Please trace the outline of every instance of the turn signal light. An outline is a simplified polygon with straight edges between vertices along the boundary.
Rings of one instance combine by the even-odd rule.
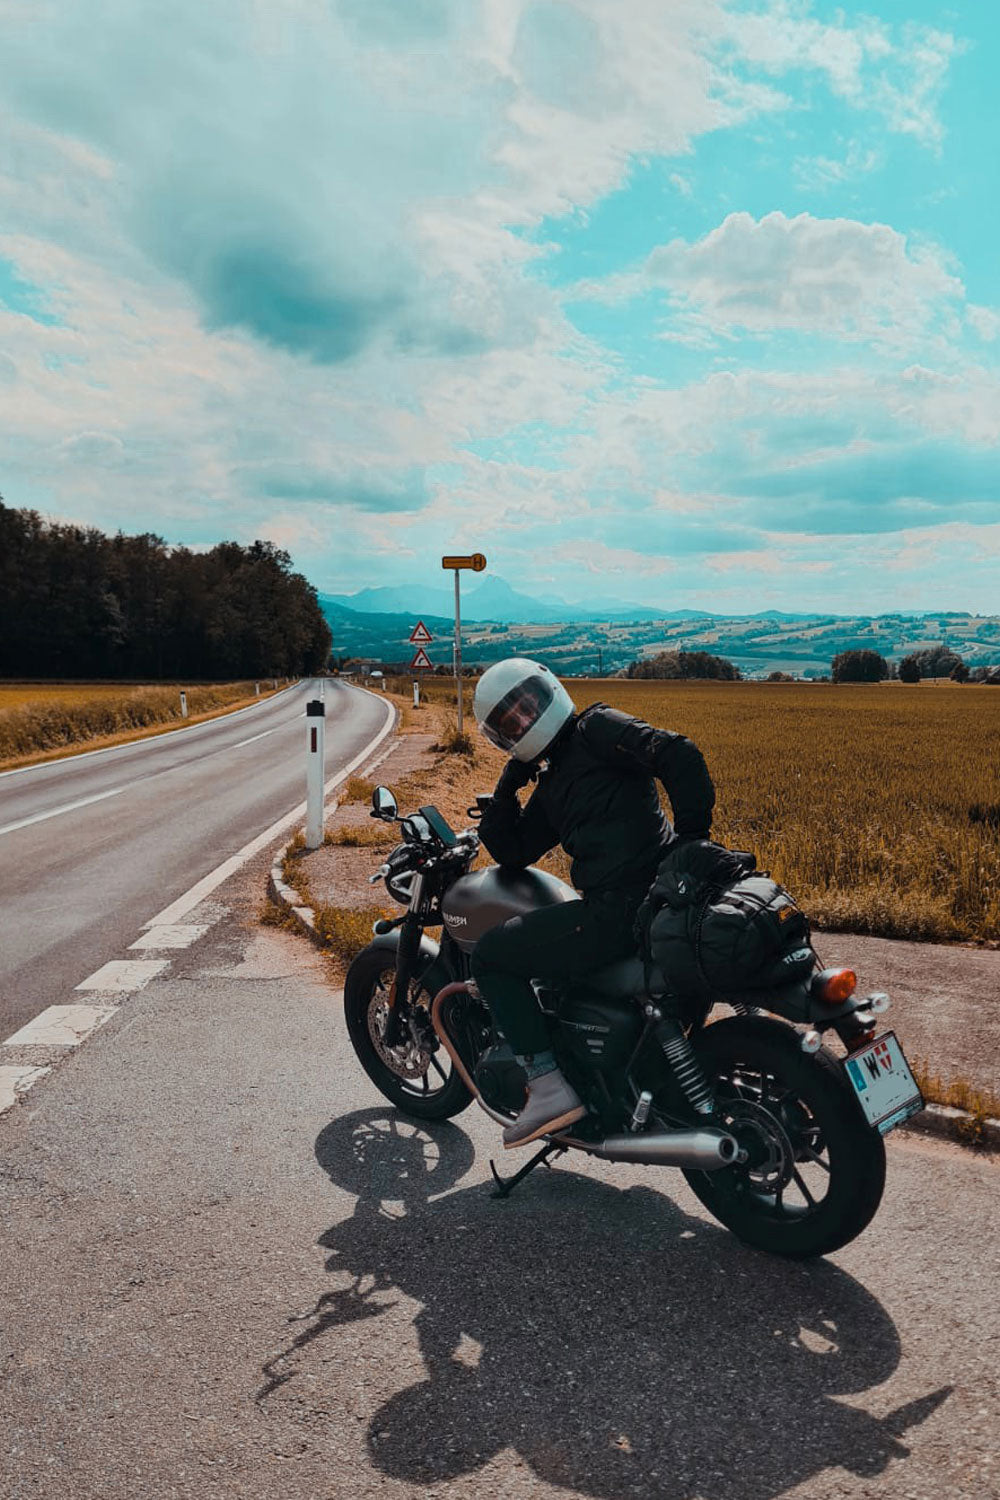
[[[828,1004],[838,1004],[846,1002],[855,992],[857,985],[856,973],[848,969],[827,969],[817,975],[813,982],[812,990],[815,997]]]

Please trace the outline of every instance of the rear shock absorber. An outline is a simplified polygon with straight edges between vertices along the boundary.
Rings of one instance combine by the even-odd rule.
[[[712,1115],[715,1105],[713,1093],[695,1054],[691,1042],[677,1021],[664,1018],[657,1027],[657,1038],[674,1074],[687,1098],[697,1113],[704,1115]]]

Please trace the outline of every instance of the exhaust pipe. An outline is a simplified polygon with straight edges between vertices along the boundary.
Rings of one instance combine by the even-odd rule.
[[[609,1137],[600,1142],[587,1142],[575,1137],[554,1137],[590,1154],[613,1161],[713,1171],[731,1165],[739,1156],[739,1147],[735,1137],[713,1126],[694,1130],[631,1134]]]

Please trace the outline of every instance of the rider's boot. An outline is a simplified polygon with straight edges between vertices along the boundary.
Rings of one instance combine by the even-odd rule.
[[[564,1129],[584,1116],[586,1110],[578,1095],[558,1069],[552,1069],[529,1081],[527,1100],[516,1120],[503,1131],[504,1146],[509,1149],[527,1144],[542,1136]]]

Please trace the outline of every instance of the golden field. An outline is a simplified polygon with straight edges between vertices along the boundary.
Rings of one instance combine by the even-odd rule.
[[[754,850],[760,864],[793,892],[818,925],[889,936],[948,941],[1000,939],[1000,690],[952,684],[866,685],[734,683],[568,679],[565,684],[579,708],[599,700],[693,739],[704,752],[718,792],[713,835],[729,846]],[[474,766],[461,782],[489,791],[502,759],[477,736]],[[442,679],[421,684],[433,703],[454,703],[454,684]]]
[[[180,685],[142,685],[67,683],[44,684],[0,683],[0,766],[8,766],[61,753],[122,742],[156,726],[174,727],[257,700],[254,681],[186,687],[189,720],[181,719]],[[261,698],[268,695],[262,682]]]

